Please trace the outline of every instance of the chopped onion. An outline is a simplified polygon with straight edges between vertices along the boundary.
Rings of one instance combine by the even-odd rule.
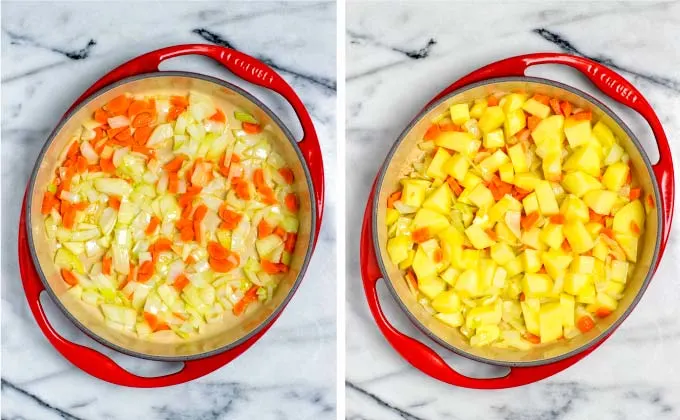
[[[123,162],[123,157],[129,153],[131,148],[127,147],[122,147],[124,148],[119,148],[114,151],[112,160],[115,167],[118,168]]]
[[[520,228],[521,220],[521,213],[516,211],[508,211],[505,215],[505,221],[508,227],[511,231],[518,239],[521,238],[521,232]]]
[[[118,128],[125,127],[130,125],[130,121],[127,117],[123,115],[119,115],[119,116],[112,117],[107,119],[109,126],[113,129]]]
[[[416,212],[417,208],[405,204],[401,201],[399,200],[394,203],[394,205],[395,209],[401,214],[411,214]]]
[[[95,164],[99,161],[99,157],[92,146],[89,141],[83,141],[80,146],[80,150],[83,156],[85,157],[89,164]]]
[[[174,132],[172,124],[160,124],[155,128],[148,140],[145,146],[154,148],[158,146],[173,136]]]

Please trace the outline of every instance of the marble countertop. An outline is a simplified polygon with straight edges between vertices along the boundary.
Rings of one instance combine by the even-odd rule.
[[[22,195],[39,149],[66,109],[88,86],[112,68],[144,52],[171,45],[186,43],[213,43],[228,45],[268,62],[294,87],[312,114],[321,142],[327,171],[335,171],[336,7],[333,3],[160,2],[122,3],[4,3],[2,9],[2,419],[63,419],[335,419],[336,396],[336,282],[331,267],[335,267],[335,196],[328,194],[322,233],[304,283],[278,321],[258,343],[231,364],[195,382],[164,389],[146,390],[117,387],[91,377],[70,364],[50,346],[37,327],[27,307],[19,277],[16,256],[17,223]],[[216,63],[195,56],[166,62],[161,68],[190,70],[235,80]],[[74,328],[48,300],[44,306],[58,330],[76,341],[100,348]],[[153,375],[169,371],[169,364],[135,360],[118,354],[114,359],[134,372]],[[275,95],[254,88],[250,90],[281,114],[287,126],[296,126],[292,112]],[[334,191],[334,177],[328,177],[326,189]]]
[[[578,364],[542,382],[510,390],[484,391],[455,388],[430,378],[410,366],[385,342],[369,312],[360,282],[358,246],[361,220],[370,186],[387,151],[411,118],[441,89],[471,71],[496,60],[518,54],[544,51],[567,52],[594,58],[616,69],[641,90],[657,111],[669,137],[676,162],[680,159],[680,144],[676,135],[680,130],[680,58],[675,40],[680,38],[680,4],[639,2],[632,4],[606,2],[588,3],[508,2],[504,3],[452,2],[386,4],[353,2],[347,8],[347,149],[347,295],[346,418],[354,420],[430,419],[491,420],[550,419],[653,420],[680,419],[680,277],[680,224],[675,223],[664,259],[642,301],[612,338]],[[414,329],[380,281],[382,306],[389,319],[402,331],[435,345]],[[603,98],[585,79],[573,71],[551,67],[530,70],[529,74],[553,78],[580,87]],[[659,155],[650,142],[649,130],[633,112],[615,108],[643,140],[651,157]],[[446,359],[463,373],[482,376],[493,374],[484,366],[453,356]]]

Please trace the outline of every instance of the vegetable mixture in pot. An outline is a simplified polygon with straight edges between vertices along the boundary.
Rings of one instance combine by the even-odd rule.
[[[449,111],[435,119],[418,145],[422,155],[400,181],[400,189],[389,196],[385,221],[388,227],[387,251],[392,262],[403,271],[408,285],[421,304],[439,320],[460,330],[473,346],[489,346],[527,350],[536,345],[572,338],[593,328],[597,319],[610,315],[617,307],[636,262],[638,244],[646,216],[654,206],[653,196],[644,194],[632,175],[628,156],[609,127],[600,121],[593,124],[591,110],[577,109],[570,103],[538,94],[531,97],[524,92],[498,93],[472,103],[453,104]]]
[[[276,150],[274,134],[251,115],[232,106],[227,114],[209,97],[193,91],[185,95],[118,96],[96,111],[73,136],[52,182],[44,193],[41,210],[45,218],[46,233],[54,252],[54,261],[70,288],[68,292],[99,308],[109,326],[147,337],[153,334],[173,334],[185,338],[201,333],[207,323],[215,323],[229,316],[242,316],[249,306],[270,299],[282,275],[288,271],[298,232],[298,198],[293,187],[294,173]]]

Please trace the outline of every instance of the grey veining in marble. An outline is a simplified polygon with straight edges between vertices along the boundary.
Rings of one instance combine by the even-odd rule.
[[[558,2],[420,2],[402,3],[350,2],[347,7],[347,150],[347,319],[346,418],[353,420],[434,420],[439,419],[476,420],[583,420],[653,420],[680,419],[680,277],[680,228],[676,221],[664,259],[642,301],[614,336],[581,362],[547,380],[513,390],[481,391],[451,387],[428,377],[411,367],[393,350],[379,332],[369,312],[359,278],[359,237],[361,220],[370,187],[384,156],[403,128],[436,93],[474,69],[508,56],[541,51],[565,52],[589,57],[612,67],[638,87],[655,108],[670,139],[675,162],[680,161],[680,54],[677,41],[680,37],[680,3]],[[380,299],[387,317],[401,330],[436,347],[416,329],[401,312],[384,285],[379,284]],[[549,66],[529,70],[530,75],[552,78],[581,88],[603,100],[602,95],[582,77],[569,69]],[[604,99],[619,113],[641,139],[652,159],[658,155],[648,130],[639,116]],[[481,377],[497,375],[502,372],[438,350],[450,364],[463,373]]]
[[[335,196],[328,194],[324,224],[315,253],[302,286],[276,324],[257,344],[230,365],[191,383],[164,389],[141,390],[116,387],[88,376],[63,359],[44,338],[32,318],[24,298],[16,260],[17,224],[22,194],[39,149],[66,109],[87,87],[112,68],[140,54],[166,46],[185,43],[209,43],[230,46],[261,59],[277,70],[297,91],[312,115],[321,141],[327,172],[334,173],[336,160],[335,123],[336,73],[335,51],[336,5],[328,2],[143,2],[133,3],[111,2],[50,3],[2,2],[2,418],[38,420],[63,419],[317,419],[335,419],[336,337],[335,277],[327,267],[335,267]],[[239,83],[216,63],[196,56],[165,62],[160,69],[187,70],[209,74]],[[301,133],[290,107],[275,95],[260,89],[245,86],[282,116],[294,133]],[[120,364],[134,372],[151,375],[165,373],[178,366],[136,360],[109,352]],[[46,311],[57,328],[68,338],[101,349],[67,322],[50,301],[45,301]],[[326,189],[334,191],[334,177],[328,177]]]

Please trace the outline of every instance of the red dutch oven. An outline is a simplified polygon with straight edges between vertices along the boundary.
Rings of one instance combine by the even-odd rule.
[[[674,203],[674,173],[669,145],[659,119],[641,93],[621,76],[605,66],[586,58],[552,53],[541,53],[514,57],[496,62],[471,73],[443,90],[412,120],[391,149],[377,176],[365,210],[362,229],[360,257],[363,283],[370,310],[381,332],[396,351],[413,366],[430,376],[453,385],[481,389],[495,389],[515,387],[539,381],[563,370],[580,360],[604,342],[632,311],[648,286],[661,258],[669,235]],[[577,107],[591,110],[595,120],[600,120],[610,127],[629,155],[634,177],[639,181],[645,197],[650,194],[656,204],[646,219],[645,231],[640,240],[637,263],[616,312],[598,322],[593,330],[569,340],[562,340],[524,352],[515,349],[473,348],[457,329],[450,328],[433,317],[416,301],[397,266],[391,263],[386,251],[387,229],[385,222],[386,201],[411,163],[416,145],[430,125],[432,119],[446,111],[451,104],[472,101],[497,92],[509,92],[516,89],[546,95],[571,102]],[[525,76],[526,68],[542,64],[563,64],[579,70],[607,96],[635,110],[645,118],[651,127],[659,148],[660,160],[653,166],[636,137],[617,115],[595,98],[575,88],[546,79]],[[450,351],[476,361],[492,365],[510,367],[509,373],[505,377],[485,379],[467,377],[455,371],[428,345],[398,331],[385,317],[378,300],[377,281],[381,278],[411,321],[432,340]]]
[[[41,330],[53,346],[69,361],[87,373],[111,383],[134,387],[159,387],[183,383],[205,375],[232,361],[260,339],[278,317],[299,286],[311,257],[319,233],[323,210],[324,188],[323,162],[317,136],[309,114],[293,89],[271,68],[259,61],[238,51],[213,45],[190,44],[165,48],[142,55],[118,67],[99,80],[74,103],[47,140],[38,158],[29,182],[23,205],[18,238],[20,271],[29,306]],[[87,117],[112,98],[124,93],[149,94],[159,91],[185,93],[190,89],[213,97],[217,101],[230,102],[255,116],[266,126],[272,127],[277,149],[293,169],[300,204],[298,241],[291,260],[290,271],[280,282],[271,300],[245,316],[236,325],[226,324],[209,334],[201,334],[195,338],[166,342],[149,341],[107,327],[101,314],[69,295],[54,263],[47,243],[40,209],[41,197],[53,174],[62,152],[69,143],[74,130]],[[245,81],[267,88],[283,96],[292,106],[303,127],[303,139],[298,143],[278,117],[254,96],[234,85],[219,79],[194,73],[159,71],[160,62],[182,55],[201,55],[211,58]],[[132,374],[98,351],[68,341],[51,326],[40,303],[40,296],[43,291],[47,292],[64,314],[84,332],[97,341],[119,352],[146,359],[166,361],[181,361],[185,364],[179,372],[159,377],[143,377]]]

